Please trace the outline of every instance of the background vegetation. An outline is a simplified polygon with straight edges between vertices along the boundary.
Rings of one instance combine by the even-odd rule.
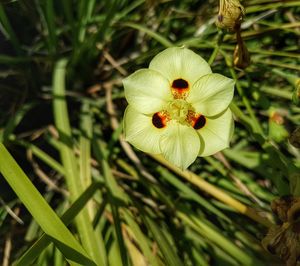
[[[287,194],[300,195],[300,186],[297,176],[300,165],[300,152],[287,139],[300,123],[300,109],[292,99],[299,71],[300,1],[256,0],[243,1],[246,13],[242,29],[242,35],[251,56],[251,64],[244,70],[232,67],[232,56],[236,41],[234,34],[224,33],[221,38],[214,23],[218,8],[218,1],[174,0],[106,0],[62,0],[8,0],[0,2],[0,139],[9,152],[0,144],[0,221],[0,256],[3,265],[66,265],[66,260],[72,265],[230,265],[273,265],[279,261],[263,249],[260,242],[274,220],[269,206],[273,198]],[[121,81],[126,76],[139,68],[147,66],[152,57],[165,47],[184,45],[192,49],[209,61],[214,71],[237,80],[235,95],[231,108],[235,116],[236,126],[231,148],[207,158],[200,158],[185,172],[178,170],[158,156],[154,157],[134,149],[122,140],[122,118],[126,103]]]

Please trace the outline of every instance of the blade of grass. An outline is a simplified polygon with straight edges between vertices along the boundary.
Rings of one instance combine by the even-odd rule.
[[[202,190],[211,195],[222,202],[247,216],[251,219],[267,227],[271,227],[272,223],[261,216],[252,208],[243,204],[237,200],[233,198],[220,189],[214,186],[201,178],[192,172],[187,170],[183,171],[175,166],[166,161],[162,156],[158,155],[149,155],[154,159],[174,172],[186,180],[195,185]]]
[[[79,29],[78,38],[79,42],[83,42],[85,38],[87,25],[92,15],[95,5],[96,0],[90,0],[88,1],[79,1],[78,9],[79,17]]]
[[[258,263],[255,258],[254,258],[239,248],[235,245],[218,231],[217,231],[210,225],[206,223],[200,219],[195,217],[192,213],[188,212],[187,214],[183,213],[184,212],[177,211],[177,215],[190,226],[195,230],[202,235],[207,238],[222,249],[224,250],[241,263],[241,265],[262,265]]]
[[[75,239],[74,237],[44,199],[10,154],[2,143],[0,143],[0,171],[1,173],[28,210],[47,235],[61,251],[70,263],[74,264],[75,263],[85,265],[96,265],[89,257],[79,243]]]
[[[104,144],[99,140],[93,139],[93,145],[95,156],[101,165],[106,184],[109,191],[108,195],[108,199],[110,203],[112,213],[114,222],[115,233],[120,254],[122,262],[124,266],[128,265],[128,260],[127,253],[123,236],[122,232],[120,215],[118,209],[128,200],[126,196],[123,192],[118,185],[111,172],[110,167],[107,161],[107,157],[108,153],[105,149]]]
[[[151,218],[145,215],[143,215],[143,219],[150,230],[151,231],[154,238],[160,249],[166,260],[166,265],[179,266],[183,265],[181,261],[177,255],[175,249],[174,251],[174,246],[171,245],[162,229],[163,228],[159,228],[158,224],[154,222]]]
[[[91,157],[91,145],[90,141],[92,137],[92,118],[90,114],[90,109],[89,104],[83,102],[82,107],[80,119],[80,127],[81,133],[79,142],[80,156],[79,161],[80,159],[80,177],[82,181],[82,184],[86,187],[90,185],[92,181],[91,176],[91,167],[90,163]]]
[[[258,11],[261,12],[265,10],[277,9],[281,8],[294,7],[300,6],[300,2],[298,1],[293,1],[285,3],[281,1],[277,3],[275,3],[259,5],[250,6],[246,8],[246,13],[248,14],[258,12]]]
[[[162,45],[166,47],[171,47],[175,45],[173,44],[167,39],[153,31],[141,25],[134,23],[130,22],[121,23],[123,24],[121,25],[124,26],[139,30],[140,31],[145,33],[154,39],[158,42],[162,44]]]
[[[31,150],[34,155],[45,163],[54,170],[55,170],[60,173],[60,174],[65,175],[65,168],[58,162],[50,156],[45,152],[33,144],[29,142],[22,140],[18,140],[17,141],[16,136],[12,135],[11,136],[9,139],[11,142],[17,145],[19,145],[26,148],[27,149]]]
[[[74,12],[72,2],[71,0],[63,0],[65,1],[61,1],[63,11],[64,11],[67,22],[71,27],[72,34],[73,46],[75,47],[77,43],[76,29],[75,24],[73,12]]]
[[[92,198],[94,194],[99,188],[100,184],[98,183],[94,183],[89,186],[61,217],[62,222],[67,226],[71,223],[78,214],[84,207],[88,201]],[[39,254],[43,252],[51,242],[51,240],[46,236],[48,235],[43,234],[22,256],[20,259],[13,264],[13,266],[17,266],[30,265],[39,255]]]
[[[4,8],[2,4],[0,2],[0,26],[1,26],[0,30],[3,29],[2,31],[5,36],[10,40],[15,49],[18,54],[21,54],[22,52],[20,44],[18,39],[11,25],[7,16]]]
[[[3,64],[12,65],[24,63],[28,62],[32,60],[32,58],[22,57],[16,57],[0,54],[0,63]]]
[[[92,128],[93,124],[91,112],[89,103],[83,102],[82,107],[80,119],[80,123],[81,133],[79,143],[80,154],[79,158],[80,170],[80,177],[83,187],[87,187],[92,183],[91,168],[91,150]],[[103,265],[107,265],[107,260],[104,241],[101,234],[95,234],[95,240],[97,243],[98,251],[103,261],[102,260]],[[94,202],[88,202],[87,207],[91,220],[95,217],[95,206]]]
[[[146,238],[146,237],[141,230],[139,226],[135,221],[130,212],[126,210],[123,210],[124,219],[125,219],[129,227],[132,231],[136,238],[138,242],[138,245],[141,249],[143,253],[146,257],[150,264],[150,265],[155,266],[159,266],[159,261],[158,263],[157,259],[155,255],[154,257],[150,247],[149,246],[148,241]]]
[[[45,39],[46,43],[47,41],[48,49],[50,54],[53,55],[56,53],[58,38],[57,40],[55,21],[55,17],[53,3],[54,5],[53,0],[45,0],[41,1],[37,1],[37,7],[40,7],[39,11],[44,28],[46,34]]]
[[[21,107],[8,121],[5,126],[4,130],[1,132],[0,133],[0,142],[1,142],[5,143],[8,139],[15,129],[19,124],[28,111],[34,107],[36,105],[32,103],[28,103],[30,104],[25,104],[21,106]]]
[[[79,172],[77,168],[77,161],[75,156],[73,147],[71,129],[65,96],[65,82],[67,59],[60,59],[55,65],[53,77],[53,107],[55,123],[60,137],[60,153],[62,162],[66,172],[65,176],[68,187],[70,191],[70,198],[72,202],[80,196],[84,188],[79,177]],[[84,247],[87,251],[95,260],[98,265],[105,265],[104,261],[99,252],[98,244],[94,234],[92,224],[87,209],[85,209],[76,217],[76,223],[79,234]]]
[[[184,197],[185,197],[194,201],[201,205],[208,210],[217,216],[227,221],[228,222],[230,222],[230,219],[223,213],[203,198],[173,175],[165,169],[159,166],[158,170],[163,178],[164,178],[169,182],[175,187],[181,191],[183,192]]]

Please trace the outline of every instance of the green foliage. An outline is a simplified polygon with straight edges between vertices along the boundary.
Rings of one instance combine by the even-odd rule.
[[[258,0],[244,1],[246,15],[242,28],[242,35],[251,56],[251,65],[244,70],[233,67],[233,52],[236,43],[234,33],[218,32],[213,20],[217,12],[217,1],[205,1],[187,0],[183,1],[117,0],[63,0],[28,0],[24,1],[2,1],[0,5],[0,35],[6,40],[0,44],[0,142],[0,204],[0,243],[5,248],[0,250],[0,257],[6,265],[66,265],[66,261],[73,265],[267,265],[274,261],[261,246],[260,241],[267,231],[265,227],[274,222],[270,209],[270,201],[277,196],[300,193],[297,179],[300,166],[300,151],[288,142],[288,138],[300,122],[300,108],[291,100],[299,81],[299,22],[300,1],[280,1]],[[166,47],[186,45],[202,56],[210,63],[213,71],[237,80],[234,100],[230,107],[235,116],[236,127],[230,148],[209,158],[198,158],[187,172],[182,172],[158,157],[148,155],[134,149],[122,139],[122,117],[126,106],[121,80],[133,71],[147,66],[152,57]]]

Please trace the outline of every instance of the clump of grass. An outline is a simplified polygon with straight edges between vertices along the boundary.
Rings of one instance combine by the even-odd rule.
[[[1,206],[0,211],[1,256],[3,265],[65,265],[67,260],[70,265],[264,265],[274,260],[259,243],[274,220],[270,210],[270,203],[276,197],[290,194],[299,196],[299,182],[293,178],[299,170],[300,152],[288,143],[288,136],[299,125],[300,108],[291,101],[296,84],[291,81],[299,69],[299,25],[297,21],[300,5],[298,1],[278,1],[252,0],[245,3],[246,16],[241,28],[243,38],[251,56],[251,64],[244,70],[233,67],[232,58],[236,42],[233,33],[224,33],[221,38],[214,23],[217,7],[215,2],[183,1],[128,1],[124,0],[102,1],[79,1],[30,0],[26,1],[7,1],[0,4],[1,35],[5,41],[1,43],[0,58],[1,69],[0,120],[0,171],[5,179],[0,179]],[[236,90],[234,100],[230,107],[235,116],[236,127],[231,147],[209,158],[199,158],[185,173],[158,157],[144,154],[134,149],[122,139],[122,117],[126,105],[121,79],[141,67],[146,66],[154,55],[166,47],[185,44],[209,61],[213,70],[236,80]]]

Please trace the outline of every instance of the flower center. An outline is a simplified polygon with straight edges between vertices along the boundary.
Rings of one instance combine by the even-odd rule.
[[[187,116],[190,110],[193,110],[192,106],[189,103],[182,99],[175,99],[171,102],[170,102],[168,106],[166,111],[169,113],[171,119],[173,119],[183,124],[186,124],[187,122]]]
[[[154,113],[152,117],[152,125],[159,129],[165,128],[170,120],[174,120],[179,123],[183,125],[190,126],[197,130],[203,128],[206,124],[206,120],[205,116],[196,113],[192,105],[187,102],[183,99],[175,99],[169,103],[164,110]]]

